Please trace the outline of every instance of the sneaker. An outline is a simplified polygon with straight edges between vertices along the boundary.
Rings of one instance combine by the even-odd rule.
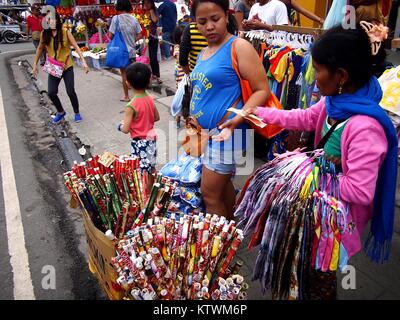
[[[52,122],[55,124],[57,124],[65,117],[66,113],[63,114],[57,113],[55,117],[53,118]]]
[[[74,117],[75,122],[79,123],[80,122],[82,121],[82,118],[79,113],[77,114],[75,114],[75,119]]]

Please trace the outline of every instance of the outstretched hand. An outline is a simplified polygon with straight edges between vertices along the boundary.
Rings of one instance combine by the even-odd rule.
[[[217,135],[212,137],[213,140],[221,142],[227,140],[231,137],[233,132],[236,128],[243,120],[244,118],[238,115],[233,118],[229,120],[222,124],[217,128],[221,130],[221,132]]]

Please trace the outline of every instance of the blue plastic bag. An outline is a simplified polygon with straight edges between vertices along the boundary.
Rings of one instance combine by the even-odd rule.
[[[200,182],[202,170],[202,158],[193,157],[184,153],[176,159],[166,164],[160,171],[162,175],[186,185],[194,185]]]
[[[186,165],[181,168],[180,175],[180,182],[183,184],[189,185],[193,185],[199,183],[201,179],[202,171],[202,159],[201,157],[197,158],[198,157],[187,156],[188,158],[188,162],[187,160]]]
[[[117,15],[116,32],[113,37],[111,41],[107,47],[106,62],[106,66],[110,68],[126,68],[129,64],[130,61],[129,56],[129,52],[123,37],[122,33],[119,28],[119,20]]]

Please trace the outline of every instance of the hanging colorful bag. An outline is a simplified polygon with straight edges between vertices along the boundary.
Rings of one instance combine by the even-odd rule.
[[[49,56],[47,56],[45,63],[42,68],[43,71],[55,77],[60,78],[61,78],[64,71],[65,64],[61,62],[56,60],[56,59]]]
[[[61,79],[65,68],[65,65],[68,60],[70,56],[68,55],[65,61],[65,63],[58,61],[57,58],[58,44],[56,47],[56,42],[54,38],[53,43],[55,55],[54,58],[53,58],[48,55],[46,55],[46,59],[45,63],[42,68],[43,71],[53,76]]]
[[[238,76],[240,80],[243,101],[245,104],[253,93],[249,81],[242,78],[238,69],[238,64],[236,50],[236,44],[237,40],[235,40],[232,45],[231,57],[232,59],[232,65]],[[278,126],[269,124],[265,127],[261,128],[251,123],[250,124],[251,128],[255,130],[255,132],[268,139],[270,139],[278,134],[284,130]],[[269,98],[265,104],[265,108],[270,108],[283,109],[279,101],[275,95],[271,92]]]
[[[141,55],[142,56],[140,56],[136,58],[136,62],[142,63],[148,65],[150,64],[150,59],[148,55],[146,55],[147,49],[148,49],[148,45],[146,45]]]

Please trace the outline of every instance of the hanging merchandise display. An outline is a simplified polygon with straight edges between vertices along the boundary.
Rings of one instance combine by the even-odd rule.
[[[396,128],[399,139],[400,137],[400,66],[385,71],[379,79],[380,84],[383,92],[383,96],[380,104],[385,110],[388,114]],[[400,138],[399,140],[399,156],[400,154]]]
[[[293,32],[285,31],[276,31],[270,32],[257,30],[246,32],[245,36],[259,53],[262,62],[267,73],[270,89],[278,99],[283,108],[287,110],[300,108],[305,109],[313,105],[319,101],[321,96],[316,85],[315,75],[312,63],[311,55],[309,49],[315,38],[315,34],[305,34],[295,33],[296,27]],[[266,160],[273,160],[275,153],[281,153],[298,148],[307,147],[308,141],[309,133],[300,133],[293,131],[284,130],[273,139],[268,140],[268,150],[265,156]]]
[[[238,201],[238,206],[235,212],[239,227],[243,229],[245,237],[250,237],[249,249],[261,244],[253,272],[253,280],[260,280],[263,294],[270,288],[274,299],[282,299],[299,300],[309,298],[309,283],[311,270],[316,270],[324,272],[334,271],[347,265],[348,257],[343,241],[346,234],[351,234],[355,225],[349,212],[348,205],[341,201],[339,189],[339,179],[334,164],[326,160],[321,149],[310,153],[290,152],[278,156],[272,161],[259,168],[248,180],[244,186]]]
[[[72,196],[72,203],[81,205],[90,221],[85,221],[85,228],[90,246],[90,265],[97,265],[94,269],[101,274],[99,281],[110,284],[115,288],[118,284],[121,288],[110,292],[117,298],[116,292],[123,291],[125,299],[184,299],[227,300],[245,299],[248,286],[238,273],[241,265],[240,261],[234,261],[237,250],[243,239],[243,232],[237,228],[234,221],[228,221],[223,217],[207,214],[195,209],[199,204],[187,194],[195,191],[201,175],[198,170],[202,163],[189,166],[190,156],[181,157],[163,170],[167,173],[177,172],[173,180],[159,174],[150,192],[146,193],[147,174],[141,175],[138,159],[128,156],[116,156],[107,152],[101,156],[95,156],[80,164],[76,163],[72,169],[64,174],[64,181]],[[102,248],[92,248],[96,244],[104,242],[104,234],[113,245],[117,255],[110,256],[109,245],[101,244]],[[102,271],[104,262],[110,260],[118,277]],[[93,228],[100,230],[103,235],[95,235]],[[183,179],[178,189],[178,179]]]

